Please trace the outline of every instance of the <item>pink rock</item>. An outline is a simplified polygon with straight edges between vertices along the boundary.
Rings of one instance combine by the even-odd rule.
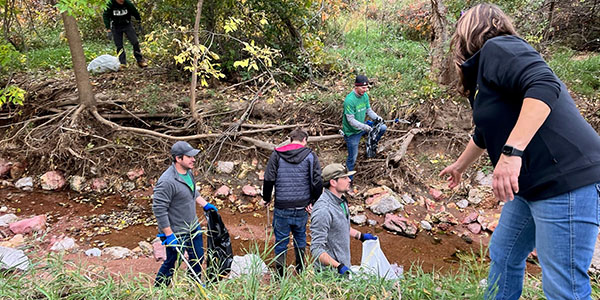
[[[245,195],[252,196],[252,197],[257,195],[258,193],[258,192],[254,186],[249,185],[245,185],[242,189],[243,194]]]
[[[130,180],[134,180],[143,175],[144,175],[144,169],[140,167],[141,168],[135,168],[127,172],[127,176]]]
[[[40,179],[41,181],[41,185],[42,189],[47,190],[57,190],[62,188],[66,183],[66,181],[61,171],[49,171],[42,175]]]
[[[12,163],[9,162],[3,159],[0,159],[0,177],[3,177],[9,173],[12,166]]]
[[[472,212],[464,218],[463,219],[461,223],[463,224],[467,224],[472,223],[476,221],[478,217],[478,213],[476,212]]]
[[[385,214],[385,220],[383,226],[386,229],[411,238],[415,238],[418,230],[416,226],[411,222],[407,219],[394,214]]]
[[[230,194],[231,190],[228,186],[224,185],[223,185],[215,191],[215,196],[223,198],[228,196]]]
[[[433,198],[437,201],[441,200],[443,197],[443,193],[440,191],[436,189],[432,188],[430,188],[429,193]]]
[[[157,241],[152,244],[154,256],[156,260],[156,261],[165,260],[166,260],[166,250],[164,244],[163,246],[161,241]]]
[[[467,226],[468,230],[475,234],[479,234],[480,233],[482,229],[480,224],[476,223],[472,223]]]
[[[94,178],[92,181],[91,187],[93,191],[97,192],[101,192],[106,189],[108,188],[108,186],[106,182],[103,178]]]
[[[33,231],[40,231],[45,229],[46,225],[46,215],[39,215],[32,218],[26,219],[16,222],[9,224],[9,227],[12,232],[16,234],[24,234],[29,233]]]

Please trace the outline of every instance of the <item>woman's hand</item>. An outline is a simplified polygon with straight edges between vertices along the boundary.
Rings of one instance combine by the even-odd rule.
[[[449,175],[450,176],[446,179],[449,183],[449,188],[453,188],[459,185],[460,182],[465,168],[461,166],[458,161],[457,161],[447,167],[439,173],[439,176]]]
[[[522,162],[521,156],[511,156],[501,155],[493,173],[493,181],[492,186],[494,195],[497,200],[505,202],[514,199],[514,194],[519,191],[518,179]]]

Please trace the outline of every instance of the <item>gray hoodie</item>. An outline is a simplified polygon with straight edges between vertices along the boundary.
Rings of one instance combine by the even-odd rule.
[[[177,234],[189,233],[192,225],[197,224],[198,220],[196,213],[196,199],[200,194],[195,188],[193,192],[178,173],[173,164],[161,175],[154,188],[154,192],[152,205],[152,209],[157,220],[159,233],[163,233],[162,229],[166,227],[171,227],[172,231]],[[194,177],[189,170],[188,171],[195,185]]]
[[[327,189],[325,189],[314,205],[311,215],[311,223],[310,227],[311,237],[311,244],[310,249],[313,257],[317,259],[315,263],[317,269],[325,267],[318,261],[318,257],[325,252],[337,261],[349,267],[351,266],[350,255],[350,221],[347,202],[344,198],[339,198],[332,193]],[[341,206],[343,202],[346,209]]]

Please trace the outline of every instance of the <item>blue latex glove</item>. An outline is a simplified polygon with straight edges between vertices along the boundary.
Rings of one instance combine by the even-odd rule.
[[[372,127],[374,123],[372,120],[369,120],[365,122],[365,124]]]
[[[343,264],[340,264],[337,268],[338,273],[341,275],[345,275],[351,273],[351,271],[348,267]]]
[[[378,239],[377,236],[375,236],[369,233],[361,233],[360,239],[362,243],[363,242],[366,240],[376,240]]]
[[[212,209],[213,210],[218,211],[218,210],[213,204],[209,203],[208,203],[203,207],[204,211],[208,211]]]
[[[165,237],[165,239],[166,240],[162,241],[162,245],[164,245],[168,247],[170,246],[174,246],[181,245],[174,234],[171,234],[167,236],[163,233],[156,235],[160,238]]]
[[[399,120],[397,117],[395,120],[394,118],[394,123],[398,123],[399,121]]]

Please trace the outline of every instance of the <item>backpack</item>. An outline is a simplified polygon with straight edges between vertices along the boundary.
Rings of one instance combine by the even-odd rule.
[[[207,221],[207,228],[206,235],[207,239],[206,244],[206,254],[205,256],[207,264],[207,278],[213,282],[227,277],[230,271],[233,260],[233,254],[231,242],[229,234],[218,212],[214,210],[207,210],[205,214]]]

